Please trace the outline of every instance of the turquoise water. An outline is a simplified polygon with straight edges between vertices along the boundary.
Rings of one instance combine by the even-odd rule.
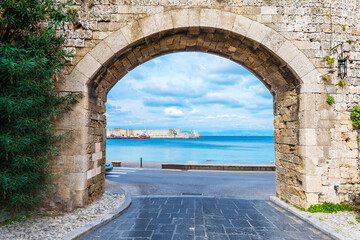
[[[274,138],[269,136],[250,136],[204,136],[198,139],[111,139],[107,139],[107,145],[106,152],[108,160],[122,160],[139,161],[140,157],[145,161],[159,162],[178,163],[184,163],[188,161],[196,161],[200,163],[221,164],[274,164],[275,159],[274,152]]]

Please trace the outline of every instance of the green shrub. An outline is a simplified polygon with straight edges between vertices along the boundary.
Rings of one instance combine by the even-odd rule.
[[[69,7],[67,10],[67,13],[74,18],[78,17],[78,13],[77,9],[73,7]]]
[[[65,11],[66,5],[52,0],[0,0],[0,7],[0,133],[0,209],[13,213],[28,210],[36,206],[47,197],[47,191],[50,181],[51,174],[49,162],[56,152],[56,142],[57,138],[54,132],[53,125],[54,118],[69,108],[69,104],[76,102],[76,94],[60,96],[56,91],[54,75],[66,62],[66,58],[70,56],[63,50],[64,36],[57,37],[54,29],[62,27],[65,22],[74,18]]]
[[[342,87],[346,86],[346,82],[340,79],[338,83],[338,86]]]
[[[328,81],[329,79],[327,75],[322,75],[321,78],[323,81]]]
[[[353,126],[357,128],[359,128],[360,126],[360,106],[358,105],[357,104],[354,108],[354,109],[351,114],[350,117],[352,121]],[[358,141],[358,138],[357,139]]]
[[[326,101],[329,105],[333,105],[332,104],[334,101],[334,97],[332,96],[328,96],[326,100]]]
[[[335,58],[333,58],[327,55],[326,57],[325,55],[326,62],[329,66],[330,65],[334,63],[335,62]]]
[[[315,213],[317,212],[330,213],[341,211],[351,211],[353,210],[353,206],[344,203],[340,204],[336,204],[328,202],[325,202],[322,204],[311,205],[308,209],[308,212]]]
[[[90,0],[89,3],[89,5],[88,5],[90,9],[95,6],[95,4],[93,0]]]
[[[306,211],[305,208],[300,207],[296,205],[293,205],[294,207],[302,211]]]
[[[360,222],[360,215],[357,215],[356,218],[356,220],[359,224]]]

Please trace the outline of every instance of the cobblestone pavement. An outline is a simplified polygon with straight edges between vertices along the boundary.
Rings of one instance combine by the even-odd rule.
[[[83,240],[94,239],[122,239],[131,240],[135,239],[176,240],[212,240],[228,240],[239,239],[243,240],[252,239],[277,239],[281,240],[300,239],[332,239],[321,232],[285,210],[278,207],[267,201],[259,200],[250,200],[187,196],[177,197],[137,197],[133,198],[133,204],[127,212],[110,223],[87,235],[82,238]]]

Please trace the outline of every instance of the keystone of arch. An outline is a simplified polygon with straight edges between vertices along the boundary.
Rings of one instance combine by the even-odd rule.
[[[89,79],[100,69],[103,64],[115,54],[129,45],[141,39],[143,39],[153,34],[177,28],[200,27],[206,27],[225,30],[244,36],[261,44],[267,48],[284,61],[293,71],[299,78],[301,82],[304,77],[310,75],[315,76],[317,71],[309,59],[293,44],[279,33],[261,23],[254,21],[243,16],[228,12],[214,9],[205,9],[194,8],[190,9],[182,9],[172,10],[152,15],[146,17],[132,22],[111,34],[89,52],[77,65],[67,79],[72,80],[82,81],[77,83],[77,89],[85,89],[87,82],[85,79]],[[316,81],[316,79],[312,79],[312,82]]]

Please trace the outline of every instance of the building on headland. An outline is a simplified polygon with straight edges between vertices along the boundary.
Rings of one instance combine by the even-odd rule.
[[[106,130],[106,134],[107,138],[128,138],[134,136],[138,136],[143,134],[146,133],[151,137],[149,138],[198,138],[201,136],[198,132],[198,131],[193,130],[192,132],[182,132],[180,127],[177,129],[126,129],[120,128],[108,129]]]

